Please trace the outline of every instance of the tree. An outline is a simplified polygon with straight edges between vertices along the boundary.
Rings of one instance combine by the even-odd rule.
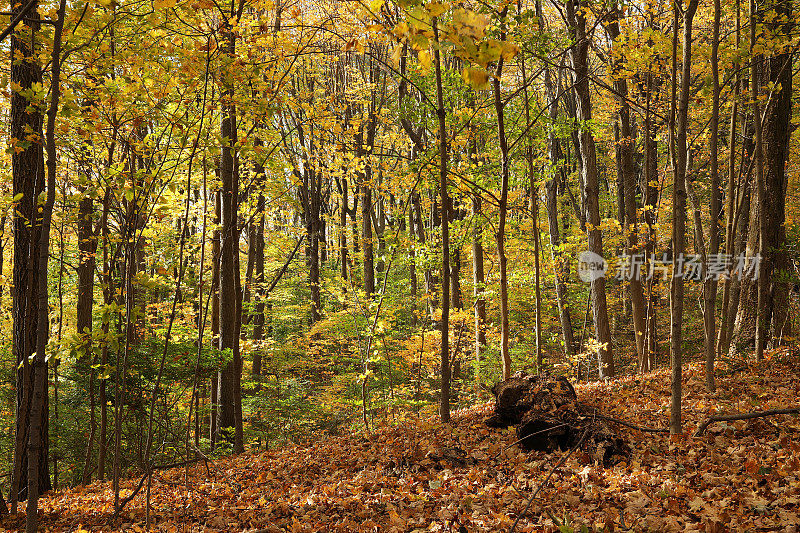
[[[14,237],[13,305],[12,314],[14,318],[13,347],[16,364],[16,415],[14,457],[11,490],[12,513],[16,511],[17,501],[26,499],[29,491],[30,459],[33,399],[38,373],[46,378],[48,370],[46,362],[37,360],[37,365],[31,365],[31,355],[36,352],[40,317],[39,278],[42,270],[39,264],[41,256],[41,215],[37,208],[37,200],[44,189],[45,173],[43,151],[43,119],[35,94],[35,85],[43,82],[41,67],[37,58],[40,52],[37,42],[40,17],[35,3],[29,16],[28,26],[11,34],[11,84],[17,88],[11,96],[10,135],[14,148],[12,159],[13,195],[17,202],[13,217]],[[38,484],[39,494],[51,489],[48,464],[48,404],[45,396],[42,403],[37,407],[41,421],[38,428],[37,445]],[[11,9],[14,16],[22,12],[23,6],[19,4]]]
[[[223,141],[220,160],[221,198],[220,297],[220,323],[219,350],[229,352],[231,359],[218,374],[218,412],[217,431],[224,435],[225,439],[233,443],[235,453],[244,452],[242,420],[241,389],[241,357],[239,349],[240,305],[238,294],[240,275],[238,268],[239,233],[238,222],[239,166],[237,152],[237,113],[233,98],[233,63],[236,52],[236,37],[232,27],[232,19],[239,19],[244,8],[243,0],[237,6],[232,0],[229,11],[220,13],[224,21],[224,67],[220,74],[222,87],[221,122],[220,134]]]
[[[441,420],[446,423],[450,421],[450,393],[451,379],[449,338],[450,316],[450,259],[449,226],[451,208],[448,190],[448,147],[443,83],[442,78],[442,64],[439,35],[438,18],[434,16],[431,20],[433,35],[434,57],[436,92],[436,113],[438,126],[439,148],[439,189],[442,206],[441,224],[442,228],[442,248],[441,321],[441,344],[440,348],[441,364],[441,381],[439,411]]]
[[[584,6],[580,0],[569,0],[566,5],[566,12],[571,34],[574,40],[570,53],[574,78],[577,116],[579,123],[578,139],[581,158],[581,174],[587,224],[586,228],[589,251],[602,257],[603,253],[602,233],[600,228],[599,189],[597,172],[596,151],[594,140],[589,124],[592,118],[592,108],[590,96],[588,61],[589,41],[586,34],[586,16]],[[615,370],[607,308],[604,277],[598,277],[591,281],[592,309],[597,339],[600,345],[598,355],[599,377],[604,378],[614,376]]]
[[[501,321],[500,346],[503,379],[509,379],[511,375],[511,358],[509,350],[509,319],[507,265],[507,258],[505,250],[506,224],[508,209],[508,197],[510,169],[508,140],[506,135],[504,103],[501,94],[501,80],[503,72],[504,58],[500,57],[497,61],[492,82],[495,113],[496,113],[500,154],[501,191],[498,203],[499,219],[497,230],[495,235],[499,267],[500,317]],[[507,7],[500,12],[501,34],[501,39],[505,39],[505,18],[507,14]]]
[[[683,256],[685,249],[685,232],[686,188],[688,153],[687,138],[689,103],[691,88],[692,21],[698,5],[698,0],[690,0],[683,14],[683,44],[680,100],[678,104],[675,140],[675,161],[673,169],[672,260],[670,342],[671,354],[671,390],[670,433],[681,434],[682,361],[682,348],[684,288]],[[674,22],[676,35],[680,20],[679,10],[676,4]],[[678,83],[673,76],[673,85]],[[673,66],[676,60],[673,54]]]

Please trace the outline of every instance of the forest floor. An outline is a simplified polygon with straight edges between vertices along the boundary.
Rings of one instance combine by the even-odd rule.
[[[495,431],[482,424],[492,406],[488,404],[456,413],[452,425],[440,425],[436,419],[414,419],[364,435],[325,438],[312,445],[237,456],[191,467],[156,472],[151,489],[151,528],[156,531],[184,532],[281,531],[405,532],[422,531],[509,531],[530,497],[567,452],[526,453],[511,444],[516,440],[513,430]],[[700,364],[687,366],[684,376],[684,438],[618,427],[633,449],[629,460],[610,467],[595,464],[585,452],[574,452],[547,480],[514,531],[582,531],[581,524],[591,531],[798,531],[800,524],[800,420],[796,415],[712,424],[701,438],[691,437],[700,422],[710,415],[797,406],[800,401],[800,357],[781,351],[759,365],[722,366],[717,393],[706,393]],[[113,492],[108,482],[47,494],[42,500],[41,531],[145,531],[144,494],[137,495],[112,526]],[[669,374],[665,369],[650,374],[621,378],[609,383],[593,383],[577,386],[578,400],[597,406],[607,415],[652,428],[667,426],[669,405]],[[24,526],[24,512],[0,522],[10,532]],[[123,496],[138,482],[138,478],[125,482]]]

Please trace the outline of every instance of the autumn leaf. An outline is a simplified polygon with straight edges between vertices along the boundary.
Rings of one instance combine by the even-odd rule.
[[[163,10],[168,9],[173,7],[177,4],[177,0],[153,0],[153,5],[156,10]]]
[[[466,83],[467,83],[473,88],[477,90],[481,89],[485,89],[488,83],[489,75],[485,70],[472,67],[465,67],[462,71],[462,77]]]

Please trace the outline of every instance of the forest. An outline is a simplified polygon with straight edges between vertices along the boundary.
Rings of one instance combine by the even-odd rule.
[[[800,525],[799,445],[800,201],[797,74],[800,37],[792,0],[88,0],[13,0],[1,20],[3,139],[0,196],[0,527],[12,531],[677,531],[796,530]]]

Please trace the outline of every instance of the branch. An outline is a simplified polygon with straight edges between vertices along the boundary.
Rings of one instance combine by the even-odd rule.
[[[716,422],[725,421],[745,420],[770,416],[788,414],[800,414],[800,407],[793,407],[795,408],[776,409],[746,413],[712,416],[699,425],[693,436],[698,437],[704,433],[708,426]]]
[[[668,433],[670,428],[650,428],[636,425],[630,422],[605,415],[599,413],[596,408],[589,406],[585,406],[593,410],[592,416],[609,422],[616,423],[635,430],[652,433]]]
[[[9,26],[0,34],[0,43],[13,31],[20,21],[22,21],[28,13],[33,7],[37,2],[37,0],[30,0],[10,22]]]

